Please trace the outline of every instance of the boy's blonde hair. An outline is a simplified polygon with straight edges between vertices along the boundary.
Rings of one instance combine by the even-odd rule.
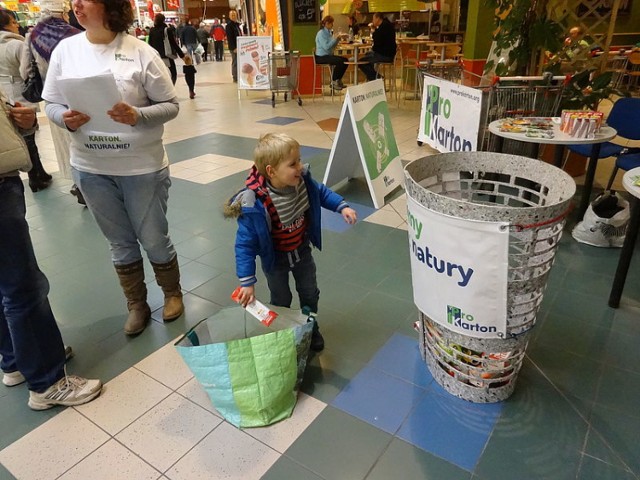
[[[267,176],[266,168],[268,164],[275,168],[295,149],[299,150],[300,146],[296,140],[289,136],[283,133],[268,133],[263,135],[259,138],[258,143],[254,151],[254,161],[258,170],[263,176]]]

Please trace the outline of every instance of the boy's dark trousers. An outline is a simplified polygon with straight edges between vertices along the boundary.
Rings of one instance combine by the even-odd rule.
[[[292,294],[289,284],[289,271],[293,274],[301,308],[307,306],[313,312],[317,312],[320,292],[317,285],[316,272],[316,266],[312,256],[310,243],[307,241],[296,250],[292,252],[285,252],[275,251],[275,260],[273,269],[268,272],[264,271],[267,281],[271,296],[270,303],[276,306],[290,307],[292,302]]]
[[[191,68],[193,69],[184,69],[183,71],[185,79],[185,81],[187,84],[190,93],[193,93],[195,88],[195,68]]]
[[[215,60],[218,61],[223,61],[224,51],[224,42],[222,41],[216,41],[218,40],[214,41]]]

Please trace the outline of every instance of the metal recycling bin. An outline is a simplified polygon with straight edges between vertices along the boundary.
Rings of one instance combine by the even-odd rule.
[[[430,156],[415,160],[405,167],[409,240],[414,301],[419,309],[420,351],[433,376],[448,392],[469,401],[486,403],[504,400],[512,394],[532,328],[535,322],[571,201],[576,189],[574,180],[562,170],[534,159],[519,156],[486,152],[457,152]]]

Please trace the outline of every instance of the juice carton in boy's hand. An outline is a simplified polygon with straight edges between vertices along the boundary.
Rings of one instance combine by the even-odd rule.
[[[245,307],[247,311],[255,317],[262,323],[266,326],[270,326],[275,319],[278,315],[277,313],[271,310],[265,305],[257,300],[254,300]],[[239,302],[239,297],[238,297],[241,287],[237,287],[232,294],[231,297],[234,301]]]

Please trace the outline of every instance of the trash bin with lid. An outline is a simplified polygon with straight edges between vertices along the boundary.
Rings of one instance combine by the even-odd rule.
[[[452,394],[473,402],[494,402],[506,399],[513,391],[531,330],[534,325],[575,188],[574,180],[560,169],[534,159],[490,152],[456,152],[425,157],[409,163],[405,169],[409,238],[414,302],[418,308],[421,353],[436,381]]]

